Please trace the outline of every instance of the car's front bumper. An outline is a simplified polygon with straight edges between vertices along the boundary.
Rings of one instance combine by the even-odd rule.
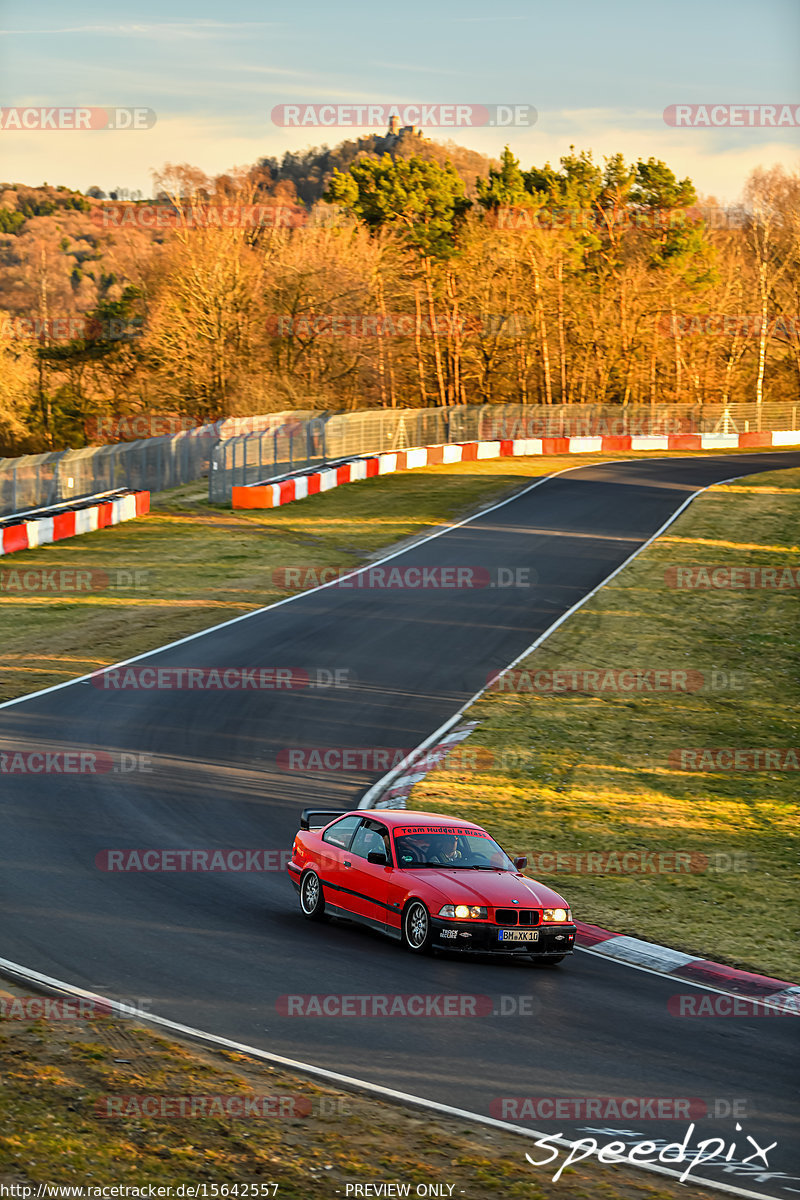
[[[432,945],[439,949],[510,954],[525,953],[538,958],[556,957],[572,953],[577,929],[576,924],[543,924],[524,931],[537,934],[536,940],[519,942],[501,940],[500,933],[513,932],[511,928],[484,921],[450,920],[433,917],[432,921],[433,935]]]

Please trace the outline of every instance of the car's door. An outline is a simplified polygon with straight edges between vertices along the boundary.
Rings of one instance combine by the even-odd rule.
[[[348,815],[335,822],[326,829],[321,836],[321,848],[316,865],[318,874],[323,886],[323,895],[327,905],[350,911],[349,896],[343,877],[343,859],[350,846],[354,834],[362,819],[356,815]]]
[[[341,884],[348,889],[348,903],[351,911],[369,924],[383,928],[386,923],[386,906],[390,877],[392,873],[391,843],[388,830],[381,822],[372,818],[364,818],[353,839],[347,852],[342,855]],[[382,854],[385,862],[369,862],[370,852],[374,855]]]

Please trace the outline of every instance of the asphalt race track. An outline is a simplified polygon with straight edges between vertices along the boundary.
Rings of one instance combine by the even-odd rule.
[[[583,467],[550,480],[471,522],[407,550],[391,565],[528,569],[534,586],[451,590],[321,589],[159,652],[140,665],[176,667],[303,668],[324,684],[331,672],[347,672],[346,685],[279,691],[105,690],[85,680],[0,710],[0,750],[104,750],[150,768],[85,776],[5,775],[0,786],[0,956],[77,985],[124,999],[146,998],[154,1014],[394,1088],[487,1114],[498,1097],[670,1097],[700,1099],[724,1115],[697,1123],[696,1137],[738,1139],[740,1148],[725,1173],[708,1167],[709,1175],[761,1195],[792,1196],[800,1190],[800,1144],[791,1125],[797,1107],[796,1026],[787,1018],[682,1020],[668,1015],[667,997],[691,987],[580,952],[554,971],[511,962],[412,957],[394,943],[345,923],[317,927],[303,920],[286,873],[113,874],[96,869],[94,856],[107,848],[290,848],[303,805],[350,807],[381,772],[297,772],[278,767],[279,751],[300,747],[415,747],[537,637],[653,534],[694,489],[730,476],[800,465],[800,451],[733,456],[637,460]],[[451,1018],[300,1018],[280,1015],[278,996],[304,993],[490,995],[498,1015]],[[607,1142],[611,1127],[673,1142],[687,1131],[685,1119],[599,1122]],[[770,1150],[769,1172],[735,1163],[752,1152],[746,1134]],[[596,1121],[534,1121],[534,1127],[572,1137]],[[724,1104],[745,1103],[739,1135]]]

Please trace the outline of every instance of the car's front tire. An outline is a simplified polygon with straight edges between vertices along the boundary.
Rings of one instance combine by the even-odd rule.
[[[300,906],[305,917],[311,920],[321,920],[324,915],[324,899],[321,881],[313,870],[309,870],[303,875],[300,886]]]
[[[408,904],[403,913],[402,928],[402,938],[404,946],[413,953],[424,954],[430,951],[433,936],[433,932],[430,916],[425,905],[420,900],[413,900]]]

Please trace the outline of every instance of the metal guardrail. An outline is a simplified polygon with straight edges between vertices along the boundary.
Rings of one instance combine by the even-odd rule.
[[[156,492],[203,479],[208,473],[214,445],[221,439],[228,439],[241,431],[266,430],[315,415],[309,410],[230,419],[170,435],[158,436],[114,444],[0,460],[0,516],[121,488]]]
[[[800,406],[788,404],[728,405],[601,406],[597,405],[548,406],[489,404],[426,409],[371,410],[337,415],[322,414],[309,421],[288,421],[278,430],[251,433],[236,438],[220,440],[213,451],[209,476],[209,501],[216,503],[229,503],[233,486],[244,486],[268,480],[295,469],[358,455],[455,442],[538,437],[550,438],[633,434],[659,436],[681,433],[741,433],[759,430],[798,429]]]
[[[121,488],[69,501],[63,501],[58,504],[20,511],[0,516],[0,529],[25,521],[53,516],[67,512],[79,510],[93,505],[118,499],[132,492],[126,488]]]
[[[798,429],[799,405],[766,403],[721,405],[605,406],[598,405],[544,406],[506,404],[417,409],[381,409],[338,414],[299,410],[226,420],[179,433],[108,445],[0,460],[0,516],[122,488],[157,492],[208,477],[208,498],[215,503],[229,503],[233,485],[245,485],[334,459],[419,446],[501,438],[591,436],[603,434],[663,435],[684,432],[745,432],[757,430]]]
[[[0,460],[0,516],[27,509],[38,508],[118,489],[157,491],[201,478],[206,472],[214,441],[199,429],[171,437],[157,437],[133,442]]]
[[[320,414],[308,419],[288,419],[270,429],[251,431],[232,438],[220,440],[213,448],[208,476],[209,500],[213,503],[226,503],[230,501],[232,487],[253,483],[298,469],[306,468],[321,464],[329,457],[327,450],[327,428],[329,421],[328,414]]]

